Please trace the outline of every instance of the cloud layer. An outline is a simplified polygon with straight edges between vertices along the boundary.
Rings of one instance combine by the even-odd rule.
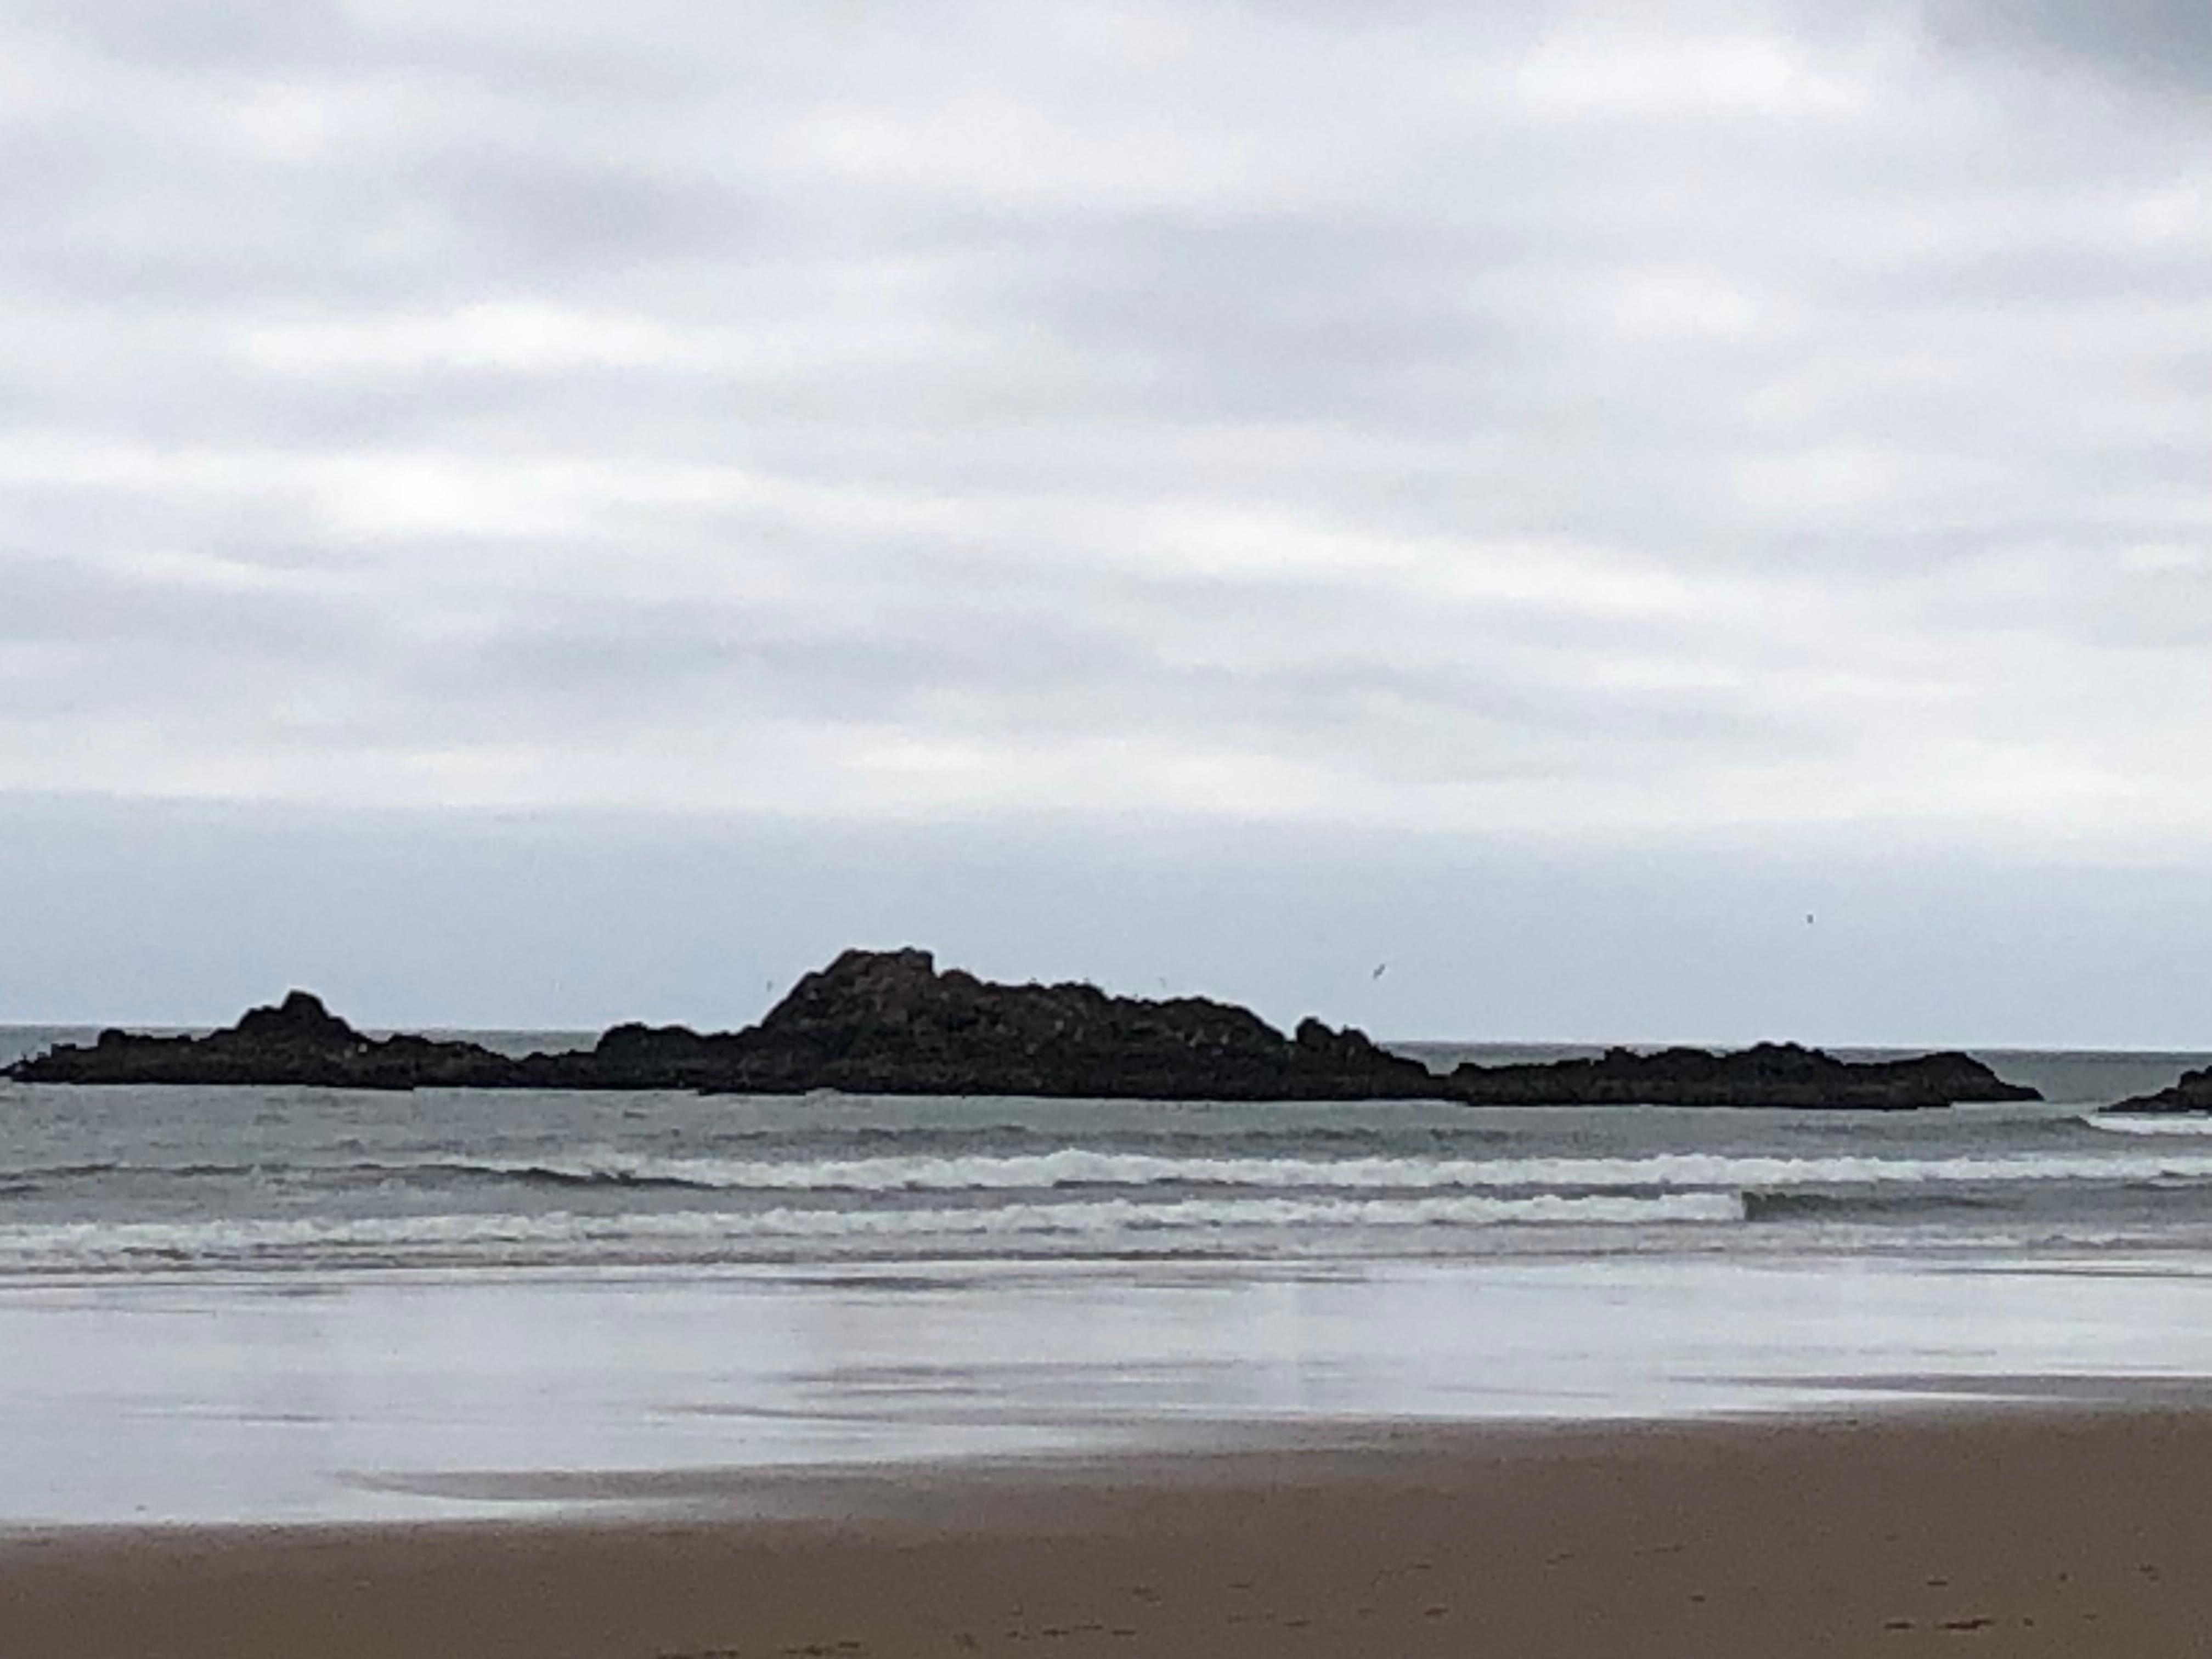
[[[0,156],[16,186],[0,260],[0,788],[340,806],[603,807],[849,819],[1146,814],[1517,835],[1809,823],[2064,846],[2195,839],[2211,819],[2212,52],[2200,7],[2007,5],[1535,8],[1479,23],[1442,4],[878,5],[33,3],[0,26]]]

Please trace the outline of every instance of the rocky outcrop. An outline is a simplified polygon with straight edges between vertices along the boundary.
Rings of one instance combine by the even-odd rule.
[[[1420,1063],[1382,1051],[1363,1034],[1308,1020],[1289,1038],[1245,1009],[1196,997],[1155,1001],[1114,997],[1086,984],[998,986],[958,970],[939,973],[927,951],[848,952],[804,979],[759,1024],[735,1033],[699,1033],[681,1026],[616,1025],[587,1050],[509,1057],[471,1042],[404,1036],[370,1039],[302,991],[202,1038],[143,1036],[109,1030],[90,1047],[63,1046],[16,1065],[8,1074],[37,1083],[305,1085],[377,1088],[679,1089],[781,1094],[824,1089],[872,1092],[1264,1100],[1435,1097],[1437,1079]]]
[[[1725,1054],[1675,1047],[1645,1054],[1616,1047],[1598,1058],[1491,1066],[1462,1065],[1449,1074],[1445,1085],[1453,1097],[1473,1104],[1654,1104],[1848,1109],[1911,1109],[1955,1103],[2034,1100],[2041,1097],[2034,1089],[2005,1083],[1981,1062],[1958,1052],[1875,1061],[1846,1061],[1802,1045],[1764,1043]]]
[[[1018,1094],[1064,1097],[1260,1100],[1413,1097],[1437,1094],[1436,1079],[1419,1062],[1384,1052],[1358,1030],[1337,1031],[1310,1019],[1291,1039],[1243,1007],[1194,997],[1153,1000],[1112,996],[1087,983],[995,985],[957,969],[939,973],[927,951],[904,950],[884,952],[847,951],[827,968],[807,976],[758,1025],[731,1040],[730,1057],[745,1089],[838,1088],[850,1091]]]
[[[938,967],[927,951],[849,951],[805,979],[757,1025],[730,1034],[629,1024],[609,1029],[589,1050],[509,1057],[471,1042],[407,1036],[368,1038],[302,991],[205,1037],[148,1037],[107,1030],[91,1046],[61,1046],[8,1070],[18,1080],[43,1083],[305,1085],[378,1088],[678,1089],[745,1093],[860,1092],[1250,1101],[1438,1099],[1475,1104],[1679,1104],[1888,1109],[2033,1097],[1960,1054],[1855,1064],[1794,1045],[1765,1045],[1723,1055],[1679,1048],[1646,1055],[1616,1048],[1599,1059],[1494,1066],[1464,1064],[1445,1075],[1380,1048],[1362,1032],[1305,1019],[1288,1036],[1248,1010],[1202,998],[1122,999],[1084,983],[1002,985]]]
[[[2101,1109],[2101,1115],[2149,1115],[2212,1114],[2212,1067],[2185,1072],[2174,1085],[2151,1094],[2126,1099]]]
[[[27,1081],[62,1083],[283,1085],[370,1088],[497,1086],[513,1062],[477,1044],[407,1035],[371,1039],[330,1012],[315,995],[295,989],[277,1005],[251,1009],[236,1024],[200,1037],[141,1036],[110,1029],[91,1046],[63,1045],[9,1067],[8,1074]]]

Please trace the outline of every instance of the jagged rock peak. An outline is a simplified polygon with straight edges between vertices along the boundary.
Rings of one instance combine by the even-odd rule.
[[[319,1047],[349,1046],[362,1042],[362,1035],[343,1019],[331,1013],[318,996],[296,988],[288,992],[278,1004],[251,1008],[233,1028],[238,1036],[259,1042],[301,1043]]]
[[[945,990],[970,988],[977,983],[969,975],[957,972],[939,975],[932,952],[912,946],[884,951],[846,949],[826,966],[803,975],[784,999],[762,1019],[762,1029],[768,1030],[833,1017],[845,1019],[860,1016],[897,1023],[910,1018],[918,1008],[939,999]]]

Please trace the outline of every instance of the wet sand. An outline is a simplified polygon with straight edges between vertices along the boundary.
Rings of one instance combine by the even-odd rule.
[[[647,1470],[879,1467],[1025,1455],[1068,1457],[1244,1444],[1250,1433],[1323,1435],[1357,1422],[1647,1421],[1772,1411],[1847,1411],[1864,1397],[2037,1392],[2056,1379],[2069,1399],[2140,1395],[2143,1378],[2212,1378],[2212,1262],[2183,1255],[2156,1262],[1919,1261],[1908,1258],[1660,1258],[1368,1264],[991,1264],[870,1273],[247,1276],[0,1286],[0,1355],[30,1357],[0,1367],[0,1526],[362,1524],[516,1516],[513,1483],[477,1502],[452,1471]]]
[[[581,1498],[560,1521],[401,1527],[77,1528],[0,1539],[0,1647],[14,1659],[416,1659],[417,1656],[699,1659],[807,1655],[1543,1656],[2045,1655],[2197,1653],[2212,1636],[2212,1576],[2200,1570],[2212,1509],[2212,1413],[2156,1405],[2098,1411],[2046,1403],[2019,1409],[1613,1429],[1405,1428],[1212,1456],[1134,1456],[1049,1465],[943,1466],[797,1477],[739,1472],[508,1482],[515,1497]]]

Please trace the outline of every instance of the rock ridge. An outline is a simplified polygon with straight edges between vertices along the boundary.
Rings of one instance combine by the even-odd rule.
[[[811,1091],[1241,1101],[1425,1099],[1471,1104],[1606,1105],[1632,1103],[1891,1109],[2039,1097],[1961,1053],[1854,1063],[1794,1044],[1763,1044],[1732,1054],[1677,1048],[1647,1054],[1617,1048],[1595,1059],[1489,1066],[1467,1062],[1445,1073],[1381,1048],[1362,1031],[1305,1018],[1287,1036],[1244,1007],[1200,997],[1125,998],[1082,982],[1006,985],[937,966],[929,951],[849,950],[803,979],[756,1025],[730,1033],[629,1023],[609,1028],[588,1050],[511,1056],[461,1039],[364,1035],[302,990],[205,1036],[149,1036],[106,1030],[92,1045],[59,1045],[0,1073],[25,1083],[645,1090],[782,1094]]]

